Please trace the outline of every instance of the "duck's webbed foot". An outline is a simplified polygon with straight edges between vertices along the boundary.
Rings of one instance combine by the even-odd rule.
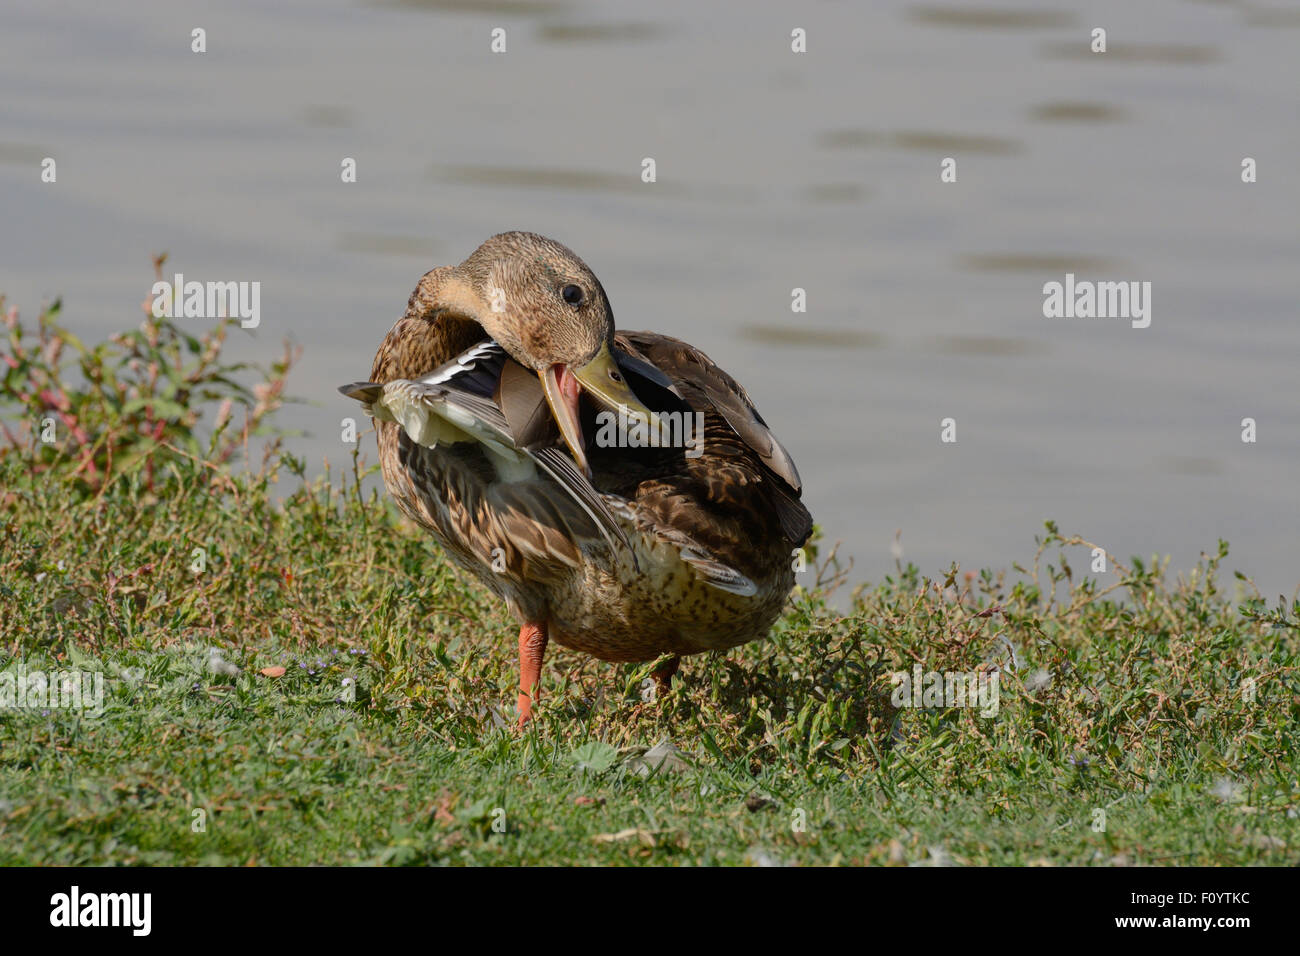
[[[673,677],[677,672],[680,665],[680,656],[674,656],[650,673],[656,684],[656,696],[663,696],[671,690],[671,682]]]

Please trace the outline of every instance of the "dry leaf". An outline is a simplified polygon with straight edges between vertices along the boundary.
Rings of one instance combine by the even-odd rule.
[[[645,845],[651,847],[655,846],[655,836],[649,831],[638,828],[629,828],[615,833],[597,834],[592,838],[597,842],[605,843],[620,842],[631,839],[636,839]]]

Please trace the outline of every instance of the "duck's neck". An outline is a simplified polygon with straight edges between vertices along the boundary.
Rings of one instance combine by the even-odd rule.
[[[395,379],[416,379],[449,361],[486,337],[481,327],[473,322],[462,319],[439,293],[448,287],[438,274],[445,270],[435,270],[423,278],[410,298],[404,315],[393,327],[382,342],[372,365],[371,381],[382,384]]]

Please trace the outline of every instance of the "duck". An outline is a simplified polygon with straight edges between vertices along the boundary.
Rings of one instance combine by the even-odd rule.
[[[400,511],[439,543],[449,558],[502,600],[519,625],[518,727],[528,724],[538,703],[544,657],[550,641],[608,662],[652,662],[656,691],[667,692],[683,656],[725,650],[766,637],[788,601],[812,526],[798,470],[741,385],[695,346],[660,333],[617,330],[607,293],[588,265],[562,243],[531,232],[513,231],[491,236],[458,266],[434,268],[421,278],[375,355],[368,380],[339,387],[375,421],[382,481]]]

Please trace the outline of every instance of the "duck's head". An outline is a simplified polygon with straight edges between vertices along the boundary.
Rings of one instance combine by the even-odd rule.
[[[614,332],[613,313],[603,287],[585,263],[564,245],[536,234],[509,231],[489,238],[459,266],[439,272],[433,312],[476,323],[517,361],[539,374],[547,401],[563,437],[579,466],[589,473],[579,416],[579,396],[584,391],[608,411],[623,409],[630,418],[642,417],[654,427],[658,417],[639,400],[626,382],[611,351]]]

